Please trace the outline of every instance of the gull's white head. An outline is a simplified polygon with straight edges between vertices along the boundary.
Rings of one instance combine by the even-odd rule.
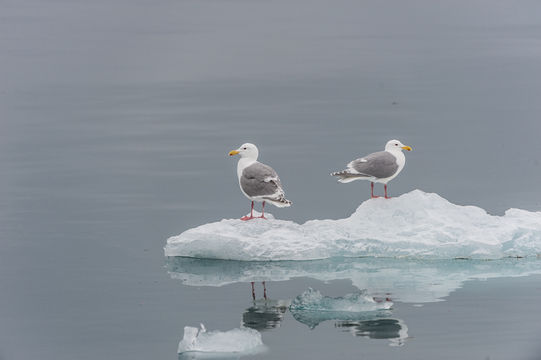
[[[258,157],[258,149],[255,144],[250,143],[246,143],[242,145],[238,148],[238,149],[230,151],[229,154],[231,156],[239,154],[241,158],[246,158],[251,159],[255,161]]]
[[[386,151],[400,151],[405,150],[410,151],[413,149],[409,146],[407,146],[403,144],[398,140],[391,140],[387,142],[385,148]]]

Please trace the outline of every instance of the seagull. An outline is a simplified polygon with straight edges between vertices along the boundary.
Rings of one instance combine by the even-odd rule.
[[[278,207],[287,207],[291,206],[292,202],[286,199],[280,180],[276,171],[269,166],[257,161],[259,151],[255,144],[245,143],[235,150],[229,151],[229,156],[240,155],[237,167],[237,173],[241,190],[246,197],[251,200],[251,209],[250,216],[245,216],[240,219],[245,221],[253,218],[254,201],[262,202],[262,213],[259,218],[265,219],[264,212],[265,203],[268,202]]]
[[[412,148],[403,144],[397,140],[391,140],[386,143],[384,151],[372,153],[364,157],[354,160],[347,164],[347,169],[340,171],[331,173],[332,176],[337,176],[340,183],[347,183],[356,180],[369,180],[371,183],[371,198],[377,198],[374,194],[374,182],[384,183],[385,198],[389,199],[387,192],[387,183],[398,175],[405,165],[405,156],[401,150],[411,151]]]

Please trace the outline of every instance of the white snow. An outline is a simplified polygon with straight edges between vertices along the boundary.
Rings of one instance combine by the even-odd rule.
[[[304,260],[337,257],[352,257],[367,256],[390,257],[433,258],[445,259],[461,257],[481,259],[493,259],[511,256],[534,256],[541,252],[541,213],[515,209],[507,210],[504,216],[492,216],[479,207],[453,204],[436,194],[415,190],[399,197],[387,200],[382,198],[368,200],[362,203],[349,218],[334,220],[312,220],[300,225],[292,221],[271,219],[267,220],[259,219],[244,222],[237,219],[227,219],[193,228],[167,240],[165,255],[201,258],[253,261],[268,260]]]
[[[256,330],[242,327],[226,331],[213,331],[207,332],[202,323],[200,329],[188,326],[184,327],[184,335],[178,346],[178,354],[189,352],[220,353],[253,354],[266,350],[266,348],[263,344],[260,333]]]

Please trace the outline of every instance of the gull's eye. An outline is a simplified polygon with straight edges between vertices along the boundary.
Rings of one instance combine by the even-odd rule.
[[[246,146],[245,148],[244,146],[243,150],[247,150]]]
[[[398,146],[397,142],[396,144],[395,142],[395,146]]]

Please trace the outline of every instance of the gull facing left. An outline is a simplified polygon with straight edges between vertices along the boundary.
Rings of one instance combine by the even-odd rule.
[[[254,201],[262,202],[262,213],[259,218],[265,219],[264,212],[265,203],[268,202],[278,207],[287,207],[291,206],[292,202],[286,199],[280,180],[276,171],[269,166],[257,161],[259,153],[258,148],[253,144],[249,143],[245,143],[235,150],[229,152],[230,156],[236,155],[240,156],[237,167],[237,173],[241,190],[246,197],[251,200],[251,209],[250,216],[244,216],[240,220],[249,220],[253,218]]]

